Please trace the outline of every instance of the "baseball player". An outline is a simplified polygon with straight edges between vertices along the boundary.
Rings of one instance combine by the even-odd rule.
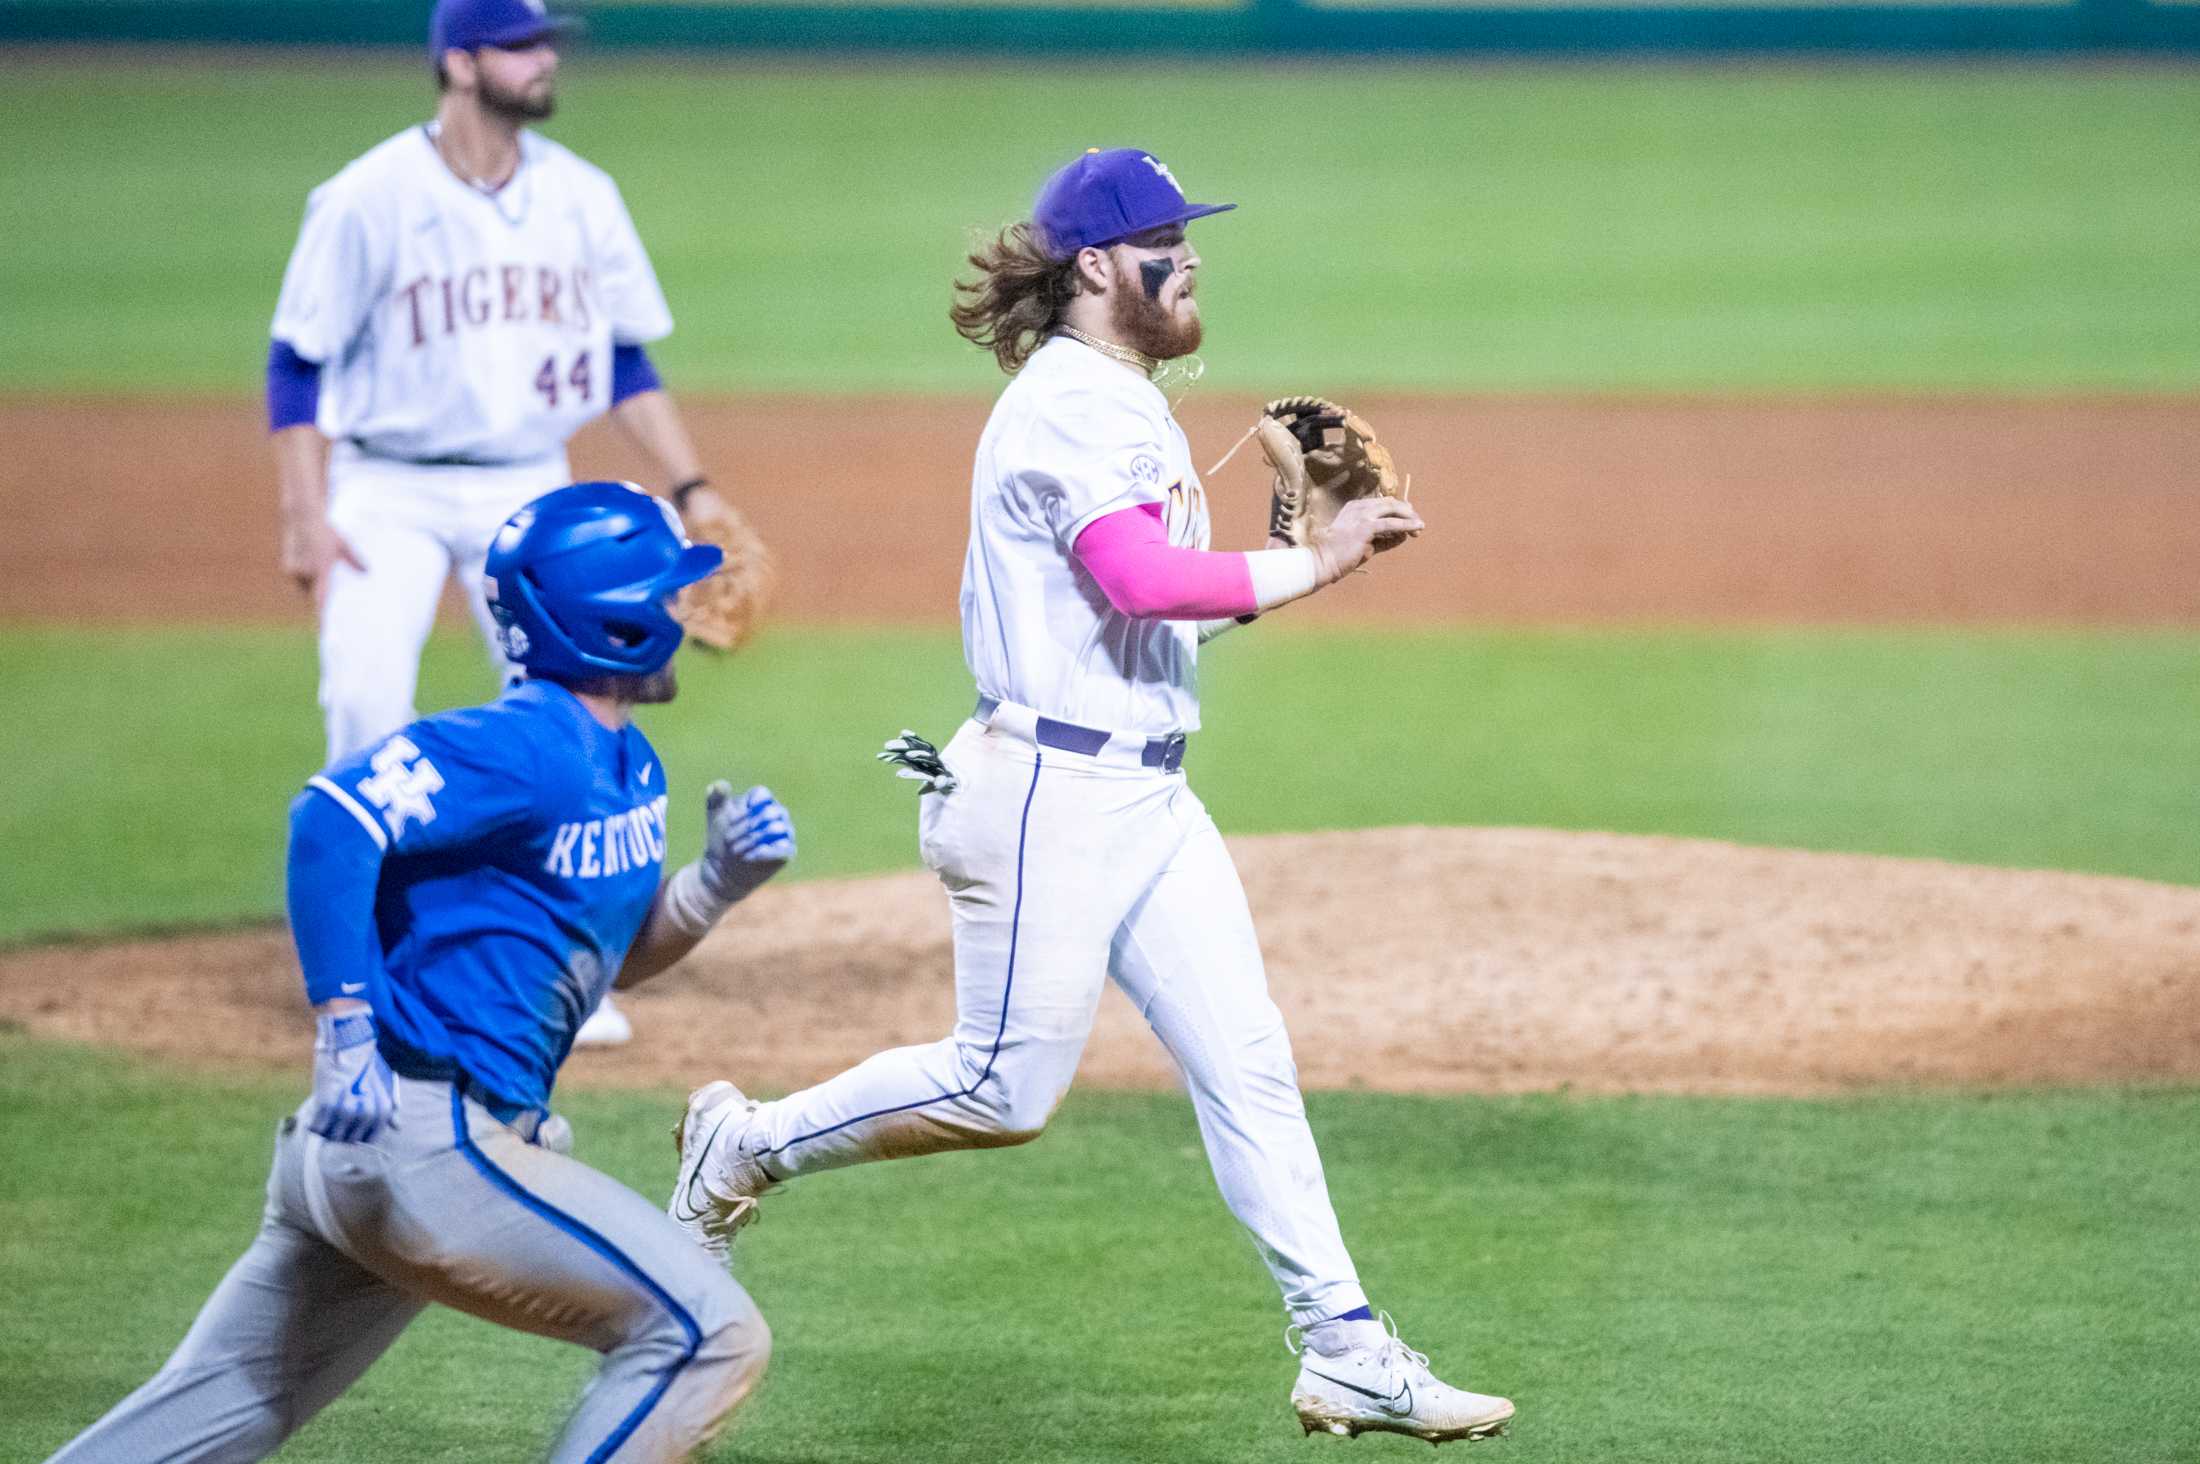
[[[966,657],[977,684],[976,711],[940,755],[907,734],[888,747],[927,787],[920,801],[920,852],[950,893],[959,1019],[945,1040],[883,1052],[824,1084],[760,1105],[723,1080],[695,1091],[678,1132],[683,1156],[668,1212],[718,1255],[772,1187],[799,1176],[870,1160],[1033,1140],[1069,1088],[1107,978],[1124,989],[1184,1072],[1218,1184],[1281,1288],[1300,1365],[1292,1402],[1307,1431],[1387,1430],[1434,1441],[1490,1437],[1513,1415],[1512,1403],[1445,1385],[1371,1308],[1339,1232],[1241,885],[1219,832],[1182,773],[1188,735],[1200,726],[1194,669],[1203,640],[1330,583],[1422,526],[1403,501],[1375,496],[1346,505],[1323,547],[1211,552],[1207,506],[1186,440],[1151,374],[1199,346],[1198,261],[1184,225],[1231,205],[1193,205],[1154,156],[1128,149],[1085,154],[1048,179],[1031,216],[970,259],[980,272],[952,313],[959,330],[1013,373],[977,445],[961,606]]]
[[[312,192],[274,316],[267,372],[269,419],[280,484],[283,569],[319,606],[320,688],[330,762],[377,742],[413,718],[418,663],[446,578],[458,575],[500,674],[492,621],[479,592],[481,562],[491,537],[518,506],[570,480],[563,445],[580,426],[607,409],[682,501],[707,490],[695,450],[644,349],[673,328],[667,305],[617,187],[608,175],[526,127],[552,115],[559,26],[536,0],[437,0],[431,19],[430,56],[441,92],[435,117],[376,146]],[[583,1042],[623,1041],[631,1029],[610,1005],[583,1031]]]
[[[672,655],[683,634],[665,607],[670,594],[716,569],[721,550],[688,544],[662,502],[629,485],[587,482],[552,492],[510,518],[487,553],[488,591],[506,655],[528,674],[494,703],[417,721],[317,774],[292,805],[288,876],[291,929],[318,1028],[311,1095],[279,1127],[262,1226],[164,1368],[54,1458],[69,1464],[259,1460],[345,1390],[430,1301],[599,1351],[604,1360],[549,1455],[554,1461],[679,1460],[712,1435],[765,1369],[770,1335],[749,1296],[645,1199],[565,1154],[571,1131],[548,1111],[552,1084],[582,1017],[612,978],[631,986],[680,960],[727,910],[794,856],[791,824],[768,790],[709,789],[707,847],[699,860],[662,879],[668,794],[660,761],[630,712],[675,695]]]

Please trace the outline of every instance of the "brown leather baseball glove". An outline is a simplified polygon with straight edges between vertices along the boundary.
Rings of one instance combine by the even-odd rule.
[[[769,602],[776,582],[776,568],[771,554],[744,515],[713,493],[690,494],[680,516],[689,538],[696,543],[715,544],[725,552],[723,568],[680,592],[672,610],[692,641],[721,652],[734,651],[751,638]]]
[[[1367,421],[1346,407],[1315,396],[1295,396],[1268,402],[1253,431],[1275,474],[1269,533],[1298,547],[1317,547],[1344,503],[1376,493],[1406,499],[1409,485],[1402,481],[1390,454]]]

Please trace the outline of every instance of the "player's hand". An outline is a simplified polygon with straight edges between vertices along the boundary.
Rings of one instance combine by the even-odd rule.
[[[1324,582],[1333,582],[1366,562],[1375,553],[1394,548],[1426,527],[1417,511],[1402,499],[1376,494],[1352,500],[1342,506],[1315,550],[1322,560]]]
[[[737,798],[727,782],[720,780],[706,789],[706,844],[700,864],[705,887],[730,904],[745,897],[788,864],[796,854],[794,830],[787,811],[766,787],[753,787]]]
[[[283,541],[282,566],[284,573],[318,605],[326,597],[331,572],[338,563],[349,564],[354,570],[365,571],[366,564],[356,551],[323,516],[316,515],[287,526]]]
[[[705,480],[690,480],[691,484],[677,494],[675,505],[683,521],[691,523],[700,518],[722,517],[732,510],[729,501]]]
[[[386,1128],[397,1128],[397,1079],[377,1050],[372,1013],[365,1010],[319,1015],[314,1068],[314,1111],[308,1129],[334,1142],[370,1143]]]

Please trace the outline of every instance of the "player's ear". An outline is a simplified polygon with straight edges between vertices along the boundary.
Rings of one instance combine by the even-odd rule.
[[[475,91],[478,81],[478,73],[475,54],[455,47],[444,51],[438,71],[443,90],[455,90],[463,92]]]
[[[1079,250],[1076,259],[1076,270],[1081,289],[1093,293],[1104,293],[1114,279],[1115,261],[1111,250],[1089,246]]]

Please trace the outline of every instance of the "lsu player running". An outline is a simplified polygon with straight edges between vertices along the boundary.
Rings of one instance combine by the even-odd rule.
[[[888,748],[928,784],[920,803],[920,850],[950,894],[959,1020],[945,1040],[883,1052],[824,1084],[759,1105],[722,1080],[695,1092],[680,1130],[682,1160],[669,1212],[719,1254],[771,1187],[803,1175],[882,1158],[1021,1143],[1038,1136],[1071,1083],[1106,979],[1122,987],[1182,1068],[1219,1187],[1280,1286],[1301,1364],[1291,1401],[1306,1430],[1404,1432],[1433,1442],[1493,1436],[1514,1414],[1511,1402],[1445,1385],[1371,1308],[1340,1233],[1241,885],[1222,838],[1182,771],[1188,735],[1200,727],[1195,671],[1201,644],[1266,610],[1325,587],[1422,526],[1410,505],[1379,496],[1347,504],[1322,548],[1211,552],[1208,512],[1186,439],[1152,377],[1160,362],[1189,355],[1202,339],[1188,222],[1231,205],[1193,205],[1152,155],[1127,148],[1081,156],[1048,179],[1031,216],[971,259],[980,272],[953,313],[958,329],[1012,373],[978,444],[960,608],[977,709],[942,753],[906,736]]]
[[[720,549],[688,545],[663,502],[628,485],[592,482],[555,491],[514,515],[488,549],[491,601],[507,654],[528,676],[494,703],[419,720],[315,775],[292,806],[288,871],[291,930],[318,1025],[312,1093],[279,1128],[261,1228],[163,1369],[55,1457],[69,1464],[261,1460],[352,1384],[430,1301],[598,1351],[604,1359],[550,1452],[553,1461],[676,1461],[708,1439],[759,1379],[769,1357],[770,1333],[749,1297],[649,1201],[560,1151],[549,1095],[578,1025],[611,980],[634,985],[679,961],[725,912],[794,856],[792,827],[769,791],[711,787],[702,858],[663,878],[667,792],[661,762],[630,714],[677,692],[671,657],[683,634],[666,601],[718,567]]]
[[[605,173],[527,127],[553,114],[559,26],[538,0],[438,0],[430,20],[430,56],[440,91],[435,118],[380,143],[312,192],[273,319],[266,392],[281,495],[283,569],[318,605],[321,702],[330,762],[346,757],[412,721],[419,659],[447,578],[458,577],[500,672],[490,612],[479,592],[481,560],[496,529],[522,504],[570,480],[564,444],[579,427],[605,410],[661,474],[685,512],[706,488],[695,449],[644,348],[673,328],[666,302],[616,184]],[[584,1031],[583,1042],[623,1041],[630,1028],[609,1006]]]

